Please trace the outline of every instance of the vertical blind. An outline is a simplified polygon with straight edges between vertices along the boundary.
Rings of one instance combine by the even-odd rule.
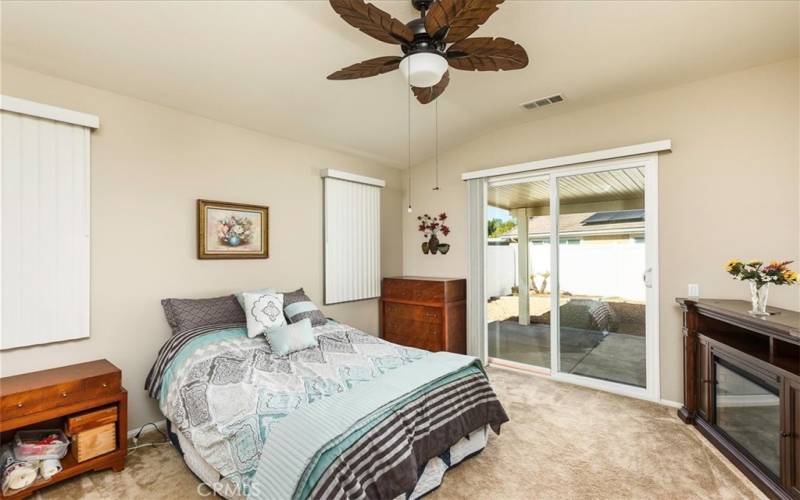
[[[383,181],[330,170],[323,172],[324,180],[324,304],[331,304],[375,298],[380,295],[381,264],[380,259],[380,193]]]
[[[2,165],[0,181],[2,216],[0,220],[0,274],[2,281],[0,300],[0,350],[85,337],[89,336],[90,223],[89,200],[90,127],[41,117],[8,110],[5,101],[0,116],[2,128]],[[35,109],[58,109],[44,106]]]
[[[468,258],[467,281],[467,354],[478,358],[485,362],[487,358],[486,311],[485,277],[484,273],[486,244],[486,218],[485,211],[487,192],[486,180],[482,178],[467,180],[467,254]]]

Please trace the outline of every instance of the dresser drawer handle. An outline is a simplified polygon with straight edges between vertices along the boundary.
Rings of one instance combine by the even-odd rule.
[[[61,395],[62,398],[66,398],[68,395],[66,392],[62,392]]]
[[[21,402],[20,401],[17,405],[17,408],[21,408],[23,407],[23,403]]]
[[[108,384],[104,382],[101,384],[103,388],[107,388],[108,386]]]

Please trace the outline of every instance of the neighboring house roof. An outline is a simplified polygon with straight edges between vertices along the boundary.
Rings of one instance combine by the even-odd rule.
[[[643,234],[645,226],[644,217],[644,210],[623,210],[623,211],[564,214],[559,216],[559,236],[564,237],[575,236],[579,237],[594,236],[605,236]],[[529,238],[549,238],[550,232],[550,215],[529,216],[528,228]],[[501,235],[501,238],[512,239],[517,239],[517,226]]]

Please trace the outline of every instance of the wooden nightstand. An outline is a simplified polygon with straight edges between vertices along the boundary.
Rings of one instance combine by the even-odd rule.
[[[29,487],[0,498],[26,498],[37,490],[91,470],[100,470],[110,468],[117,472],[124,469],[127,450],[127,391],[121,386],[121,370],[106,360],[100,360],[9,377],[0,379],[0,440],[4,443],[11,441],[15,431],[26,428],[63,428],[66,418],[86,411],[116,405],[118,417],[116,423],[116,450],[80,463],[69,452],[61,461],[63,470],[48,480],[38,479]]]

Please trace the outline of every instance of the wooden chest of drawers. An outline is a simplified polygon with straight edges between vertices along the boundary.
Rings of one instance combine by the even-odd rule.
[[[117,472],[123,470],[127,451],[127,393],[121,384],[121,370],[106,360],[99,360],[64,367],[7,377],[0,379],[0,441],[9,443],[17,430],[27,428],[69,428],[69,419],[93,410],[113,408],[115,416],[113,424],[114,428],[115,447],[106,446],[113,451],[79,462],[71,452],[61,460],[63,470],[47,480],[40,478],[27,488],[1,495],[0,500],[23,498],[32,495],[35,491],[87,471],[110,468]]]
[[[382,284],[381,311],[381,337],[390,342],[432,351],[448,351],[458,353],[466,353],[466,279],[458,279],[414,277],[399,277],[397,278],[384,278]]]

